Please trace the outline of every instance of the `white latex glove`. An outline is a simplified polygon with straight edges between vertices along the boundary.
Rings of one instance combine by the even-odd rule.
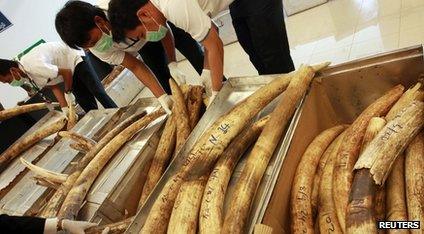
[[[168,64],[168,66],[169,70],[172,77],[176,82],[179,85],[185,84],[186,82],[186,75],[178,68],[178,64],[176,62],[172,62]]]
[[[69,112],[69,108],[67,107],[61,107],[61,109],[62,113],[66,116],[68,116]]]
[[[200,77],[203,87],[204,85],[206,96],[210,97],[212,94],[212,88],[211,71],[208,69],[203,69]]]
[[[216,97],[219,91],[212,91],[212,93],[210,97],[209,96],[209,100],[208,107],[210,106],[210,105]]]
[[[96,223],[92,223],[84,221],[76,221],[72,220],[64,219],[61,224],[63,230],[71,234],[84,234],[85,232],[84,230],[97,225]]]
[[[68,92],[64,94],[65,98],[65,99],[69,106],[69,103],[73,104],[71,105],[76,105],[75,98],[75,96],[70,92]]]
[[[107,226],[106,228],[102,230],[101,234],[108,234],[110,230],[109,226],[108,228]]]
[[[172,99],[168,96],[170,95],[164,94],[158,98],[158,100],[160,104],[165,111],[168,115],[172,114],[171,108],[170,110],[172,103]]]
[[[68,118],[69,112],[69,107],[61,107],[62,112],[65,117]],[[78,116],[75,112],[75,116],[76,120],[78,120]]]

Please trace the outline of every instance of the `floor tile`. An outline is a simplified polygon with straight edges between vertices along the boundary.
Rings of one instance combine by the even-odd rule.
[[[250,61],[248,56],[242,48],[238,42],[226,46],[224,49],[224,75],[227,77],[231,77],[250,76],[258,74],[256,70]]]
[[[424,19],[424,5],[423,7],[413,8],[404,11],[403,10],[401,14],[400,25],[401,29],[412,28],[417,27],[423,25]]]
[[[424,6],[424,0],[402,0],[402,10],[407,10],[413,8]]]
[[[400,34],[397,33],[390,35],[379,38],[366,41],[354,44],[352,46],[350,53],[349,59],[354,59],[364,57],[382,52],[397,49],[399,44],[399,35]]]
[[[402,29],[400,34],[399,43],[399,47],[401,48],[411,46],[413,45],[424,44],[424,25],[413,28],[403,29]]]
[[[393,15],[381,18],[377,18],[366,23],[357,25],[353,43],[357,43],[380,37],[391,34],[398,33],[400,29],[400,14]]]
[[[315,47],[316,41],[313,41],[308,43],[296,45],[291,45],[291,53],[292,57],[306,57],[310,56],[313,52]]]
[[[362,2],[363,1],[351,1],[341,0],[337,0],[335,1],[330,1],[329,3],[322,5],[323,8],[327,8],[328,12],[323,18],[324,22],[327,24],[331,23],[327,21],[335,22],[334,23],[343,25],[356,24],[357,20],[358,20],[361,8]]]
[[[350,45],[345,47],[337,48],[323,52],[312,54],[310,60],[309,59],[309,64],[315,64],[327,61],[330,61],[333,65],[347,61],[349,58],[349,54],[351,49]]]
[[[332,35],[321,39],[316,42],[315,47],[313,51],[314,55],[316,53],[324,52],[344,47],[351,46],[353,42],[353,36],[352,34],[348,35]]]
[[[369,1],[364,1],[362,5],[361,11],[358,18],[358,24],[367,23],[365,22],[379,18],[385,17],[390,15],[397,14],[401,12],[401,0],[385,0],[375,1],[367,0]]]

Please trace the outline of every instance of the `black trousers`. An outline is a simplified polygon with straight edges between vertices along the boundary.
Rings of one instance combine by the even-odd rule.
[[[6,234],[25,234],[29,233],[38,234],[43,234],[44,230],[45,222],[45,218],[31,217],[9,216],[5,214],[1,214],[0,217],[0,232]]]
[[[100,80],[102,80],[113,70],[113,66],[105,62],[104,62],[93,54],[92,53],[91,51],[87,50],[88,51],[83,51],[85,52],[85,56],[83,56],[84,61],[86,62],[92,75],[96,77]]]
[[[116,108],[117,106],[113,100],[109,97],[104,88],[100,80],[95,77],[90,73],[89,68],[85,61],[81,61],[83,62],[78,63],[74,70],[73,77],[73,93],[75,96],[76,101],[82,108],[86,113],[94,109],[98,109],[96,99],[101,103],[104,108]]]
[[[234,26],[239,43],[249,56],[249,58],[260,75],[264,74],[287,73],[295,69],[290,53],[289,45],[284,20],[283,8],[281,0],[265,0],[261,1],[245,0],[237,0],[230,5],[230,13],[232,17],[233,26]]]
[[[145,64],[149,67],[160,83],[164,89],[166,93],[171,94],[169,80],[171,77],[167,64],[169,63],[166,54],[161,42],[147,42],[139,52]],[[185,56],[195,69],[200,76],[203,68],[204,55],[203,51],[199,43],[192,38],[190,34],[187,33],[183,30],[168,22],[174,36],[176,50],[177,49]]]

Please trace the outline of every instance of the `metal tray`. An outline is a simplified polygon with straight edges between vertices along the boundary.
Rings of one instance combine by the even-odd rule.
[[[13,160],[9,165],[6,170],[0,173],[0,191],[6,188],[26,167],[18,160]],[[54,144],[54,135],[47,137],[40,141],[30,148],[21,154],[21,156],[28,161],[31,162],[37,158],[41,155],[50,147]],[[24,134],[16,141],[18,141],[32,133],[37,129],[49,123],[51,123],[61,117],[61,113],[57,111],[51,111],[44,116],[35,124]]]
[[[145,86],[140,82],[130,70],[124,69],[105,89],[107,93],[115,102],[119,107],[128,106],[134,98],[142,91]],[[98,106],[101,107],[100,103]]]
[[[297,125],[287,154],[285,159],[269,204],[266,208],[265,215],[262,222],[272,227],[275,233],[290,233],[290,214],[289,210],[291,187],[293,178],[300,159],[309,143],[320,133],[324,130],[339,124],[352,122],[365,108],[391,88],[398,84],[404,85],[406,89],[415,84],[419,78],[423,76],[424,70],[423,50],[422,46],[415,46],[345,63],[324,70],[322,75],[316,78],[312,83],[310,91],[304,101],[301,114],[296,117]]]
[[[138,200],[139,196],[134,196],[134,194],[140,195],[143,181],[139,181],[139,175],[144,171],[148,170],[152,158],[159,140],[159,131],[163,124],[166,117],[164,116],[154,121],[145,128],[135,135],[133,139],[124,145],[114,156],[98,177],[87,195],[86,202],[79,213],[79,220],[87,220],[105,223],[109,223],[123,219],[126,210],[134,214],[136,208],[132,203],[130,206],[127,202],[128,197],[132,195]],[[146,110],[149,114],[159,105],[155,98],[143,98],[137,100],[138,111]]]
[[[139,233],[154,202],[168,179],[178,171],[187,155],[201,135],[215,120],[227,112],[237,103],[249,96],[257,89],[275,79],[279,75],[260,76],[235,78],[230,78],[226,83],[214,101],[208,109],[192,132],[178,155],[171,163],[148,199],[145,206],[137,213],[135,220],[130,226],[126,233]],[[251,225],[248,230],[252,230],[255,223],[260,220],[264,211],[261,207],[266,207],[274,185],[282,163],[282,157],[285,153],[293,131],[293,122],[287,128],[285,136],[280,142],[269,164],[261,183],[253,203],[253,208],[250,217],[250,221]],[[232,189],[235,182],[239,176],[244,160],[242,160],[237,167],[230,183],[228,194],[231,194]],[[256,118],[257,119],[268,114],[273,110],[279,99],[278,98],[265,107],[262,111]],[[297,115],[298,111],[294,114]]]
[[[4,196],[0,199],[0,213],[6,213],[12,215],[30,215],[37,211],[31,209],[36,202],[43,197],[48,188],[37,185],[32,178],[35,175],[30,171],[26,170],[17,158],[13,163],[13,167],[9,167],[2,175],[11,178],[21,172],[25,170],[23,175]],[[73,149],[69,146],[71,141],[67,139],[60,139],[55,145],[48,150],[36,164],[36,165],[49,170],[62,173],[70,164],[79,152]],[[118,109],[108,109],[102,110],[91,111],[82,118],[72,130],[80,134],[91,138],[102,126],[106,124]],[[40,142],[29,150],[24,153],[23,157],[30,161],[40,155],[38,150],[34,151],[34,147],[39,147],[48,142],[53,142],[54,134]],[[53,121],[55,117],[61,115],[55,111],[53,117],[51,112],[41,120],[50,119],[47,121]]]

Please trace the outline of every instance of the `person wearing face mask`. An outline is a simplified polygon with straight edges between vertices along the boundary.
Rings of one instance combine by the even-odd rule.
[[[105,13],[108,7],[109,0],[98,1],[98,6],[91,5],[90,3],[79,1],[70,1],[60,10],[56,16],[55,26],[58,33],[64,42],[72,48],[82,48],[90,50],[94,55],[103,61],[115,65],[121,65],[131,70],[138,79],[151,90],[154,96],[157,97],[163,108],[169,112],[171,102],[167,93],[170,94],[169,78],[173,77],[179,85],[185,83],[186,76],[178,67],[176,61],[175,48],[177,48],[188,60],[200,75],[203,67],[203,53],[199,44],[187,33],[171,24],[160,25],[159,23],[149,25],[149,33],[126,38],[119,43],[113,42],[111,27],[107,16]],[[141,55],[142,61],[136,58],[137,55]]]
[[[212,90],[213,94],[211,100],[215,97],[217,92],[221,89],[223,77],[223,44],[211,19],[227,8],[229,8],[233,23],[239,43],[249,56],[250,60],[260,74],[287,73],[294,70],[294,65],[290,55],[289,45],[285,28],[282,1],[277,0],[179,0],[110,0],[108,13],[113,30],[113,37],[115,41],[121,41],[125,38],[134,35],[144,34],[147,30],[143,25],[151,24],[153,19],[163,26],[167,22],[171,22],[188,33],[205,47],[205,76],[211,76]]]
[[[0,81],[15,87],[21,87],[35,94],[44,87],[50,88],[58,101],[64,113],[68,112],[67,100],[78,103],[85,112],[98,108],[96,98],[106,108],[116,108],[117,106],[112,99],[108,96],[99,80],[92,76],[88,69],[87,65],[79,54],[62,43],[56,42],[48,42],[37,46],[23,56],[19,62],[5,59],[0,59]],[[64,82],[64,90],[58,85]]]

